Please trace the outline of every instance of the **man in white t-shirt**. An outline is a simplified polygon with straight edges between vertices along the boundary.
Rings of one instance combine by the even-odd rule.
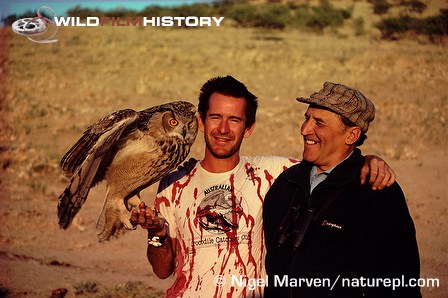
[[[175,171],[161,181],[155,203],[156,211],[141,202],[139,212],[133,211],[131,220],[148,230],[148,242],[147,257],[158,277],[166,278],[175,272],[177,281],[167,290],[167,297],[261,297],[266,281],[264,264],[265,250],[262,226],[262,209],[264,197],[269,188],[280,173],[298,161],[282,157],[266,156],[245,157],[239,155],[242,139],[250,136],[254,128],[257,105],[257,99],[243,84],[232,77],[228,76],[210,79],[202,86],[199,98],[199,128],[204,134],[206,146],[204,158],[190,171]],[[375,188],[380,189],[393,183],[396,175],[380,158],[370,158],[370,177],[369,183]],[[369,168],[366,162],[361,175],[361,180],[365,183]]]

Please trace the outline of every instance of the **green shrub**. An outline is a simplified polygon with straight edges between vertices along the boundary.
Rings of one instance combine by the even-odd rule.
[[[245,27],[249,27],[254,25],[257,15],[256,7],[252,5],[246,4],[242,5],[235,6],[229,10],[227,16],[232,19],[236,21],[240,26]]]
[[[67,11],[67,15],[70,17],[79,17],[83,19],[87,18],[88,17],[100,17],[104,15],[104,14],[101,10],[97,9],[83,8],[80,6],[78,5],[73,8],[68,10]]]
[[[257,27],[279,29],[283,29],[290,23],[291,19],[291,15],[290,11],[287,6],[280,4],[273,4],[261,5],[257,6],[248,4],[241,5],[236,5],[231,9],[229,11],[227,16],[231,18],[237,22],[240,26],[247,27]]]
[[[408,31],[412,31],[416,33],[428,36],[432,42],[436,40],[436,39],[448,34],[448,9],[441,9],[439,15],[421,19],[412,17],[408,15],[404,15],[397,17],[384,18],[380,23],[376,24],[376,26],[381,32],[383,39],[396,39],[400,38],[402,34]]]
[[[171,13],[171,9],[169,8],[162,7],[158,6],[147,6],[149,7],[145,7],[139,14],[140,16],[149,17],[147,18],[154,17],[159,17],[168,15]]]
[[[290,10],[286,6],[278,4],[272,4],[263,8],[259,13],[256,18],[255,27],[259,27],[277,29],[281,29],[285,28],[288,23],[290,23],[291,17]]]
[[[197,4],[185,5],[184,5],[177,7],[172,8],[172,16],[184,17],[191,16],[196,16],[198,17],[211,15],[213,11],[212,12],[212,7],[207,4],[203,3],[195,3]]]
[[[428,17],[419,21],[417,24],[418,26],[416,29],[417,33],[425,35],[429,37],[431,41],[435,41],[436,38],[448,34],[448,9],[441,9],[439,15],[435,16]]]
[[[136,12],[132,10],[124,9],[126,8],[119,8],[121,7],[114,9],[106,11],[104,14],[104,16],[109,17],[118,17],[123,18],[128,16],[132,16],[136,15]]]
[[[320,5],[316,7],[312,7],[313,12],[306,23],[306,26],[319,31],[323,30],[326,27],[339,27],[343,25],[344,20],[351,17],[351,13],[349,10],[341,9],[336,9],[331,5],[329,1],[325,0],[321,0]]]
[[[384,0],[381,0],[373,2],[373,10],[374,14],[382,15],[383,14],[387,13],[389,10],[393,5],[388,2],[389,1]]]
[[[402,1],[401,0],[400,5],[408,8],[410,12],[415,12],[421,14],[427,7],[428,6],[424,3],[418,0],[412,0],[408,1]]]
[[[410,30],[410,24],[413,20],[413,18],[407,15],[397,17],[391,17],[383,19],[381,22],[375,25],[381,32],[383,39],[397,39],[399,34],[403,33]]]

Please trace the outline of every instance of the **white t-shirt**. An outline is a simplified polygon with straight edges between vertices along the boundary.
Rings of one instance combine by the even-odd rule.
[[[239,164],[231,171],[223,173],[211,173],[202,168],[199,161],[190,173],[177,180],[176,176],[181,172],[174,172],[161,181],[155,204],[161,214],[168,222],[170,236],[178,240],[175,273],[177,277],[175,282],[167,291],[167,297],[260,297],[263,293],[265,274],[264,259],[266,251],[264,243],[262,220],[262,208],[265,195],[277,176],[283,171],[299,161],[281,157],[267,156],[241,157]]]

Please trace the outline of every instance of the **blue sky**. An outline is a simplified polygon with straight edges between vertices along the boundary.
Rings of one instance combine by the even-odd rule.
[[[0,19],[9,15],[14,14],[20,15],[26,11],[37,11],[38,8],[42,6],[47,6],[54,10],[56,16],[64,16],[67,10],[78,5],[89,8],[99,8],[103,10],[109,10],[118,7],[123,7],[135,10],[140,10],[149,5],[171,6],[185,4],[190,4],[200,2],[213,2],[213,0],[165,0],[129,1],[108,1],[100,0],[90,1],[68,0],[0,0]]]

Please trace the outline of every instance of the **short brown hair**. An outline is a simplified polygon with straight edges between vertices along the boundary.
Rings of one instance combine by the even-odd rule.
[[[246,127],[251,127],[255,122],[256,115],[256,111],[258,106],[257,97],[249,91],[245,85],[231,76],[229,75],[224,77],[215,77],[209,80],[202,86],[200,91],[199,98],[198,111],[202,120],[205,121],[205,117],[207,112],[209,108],[209,104],[210,98],[213,93],[219,93],[223,95],[228,96],[239,98],[244,98],[246,103],[245,108],[246,123]]]

